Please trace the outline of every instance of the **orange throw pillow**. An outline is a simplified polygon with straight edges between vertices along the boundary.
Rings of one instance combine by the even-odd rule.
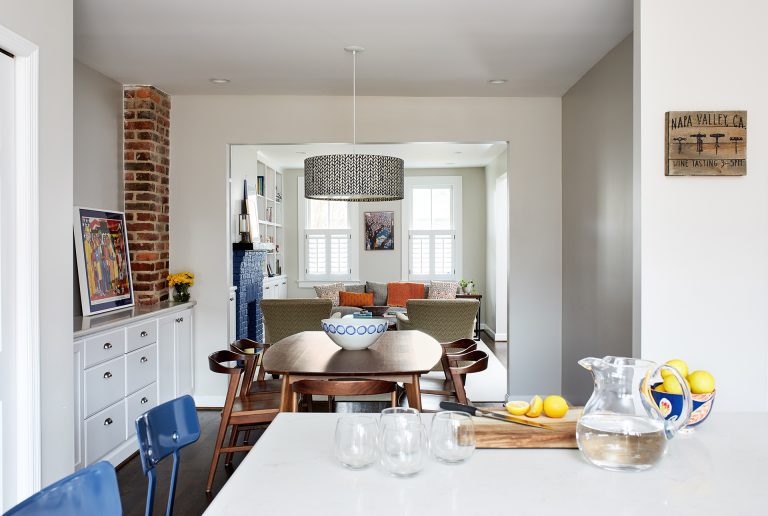
[[[372,306],[374,297],[373,293],[358,293],[341,291],[339,294],[339,306],[348,306],[357,307]]]
[[[401,307],[406,307],[406,302],[410,299],[424,299],[424,295],[425,285],[421,283],[395,282],[387,284],[388,295],[387,302],[388,306]]]

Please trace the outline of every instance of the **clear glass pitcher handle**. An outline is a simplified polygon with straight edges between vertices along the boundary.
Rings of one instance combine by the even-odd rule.
[[[686,380],[675,367],[665,364],[661,364],[654,372],[652,376],[660,375],[661,371],[665,370],[671,373],[678,381],[682,389],[684,398],[682,411],[679,418],[667,420],[658,407],[655,402],[651,404],[653,408],[665,421],[665,431],[668,438],[672,438],[676,433],[687,425],[691,416],[693,408],[691,391]],[[650,385],[647,385],[649,400],[654,401],[650,394]]]

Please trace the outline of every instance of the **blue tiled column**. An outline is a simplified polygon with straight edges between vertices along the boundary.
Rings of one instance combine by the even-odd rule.
[[[236,304],[236,339],[247,338],[263,343],[263,328],[262,313],[260,305],[263,295],[263,278],[266,252],[262,251],[253,251],[233,250],[233,284],[237,287]]]

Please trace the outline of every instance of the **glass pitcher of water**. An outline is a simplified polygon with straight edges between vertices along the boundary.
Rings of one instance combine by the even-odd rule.
[[[602,468],[613,470],[642,470],[652,467],[663,457],[669,440],[688,423],[692,410],[692,398],[687,382],[675,368],[640,359],[608,356],[603,358],[584,358],[577,363],[592,373],[594,380],[594,390],[577,425],[576,437],[579,449],[588,461]],[[666,420],[653,400],[650,391],[653,385],[661,382],[661,370],[667,370],[676,377],[683,391],[685,401],[680,418]]]

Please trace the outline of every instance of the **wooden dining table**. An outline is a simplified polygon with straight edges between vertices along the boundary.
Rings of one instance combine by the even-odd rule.
[[[323,331],[307,331],[287,337],[270,346],[263,355],[263,367],[267,373],[282,375],[281,412],[293,411],[291,384],[302,379],[317,379],[352,378],[385,380],[404,384],[409,406],[421,410],[420,376],[429,372],[441,359],[442,347],[434,338],[418,330],[386,332],[368,349],[351,351],[340,348]]]

